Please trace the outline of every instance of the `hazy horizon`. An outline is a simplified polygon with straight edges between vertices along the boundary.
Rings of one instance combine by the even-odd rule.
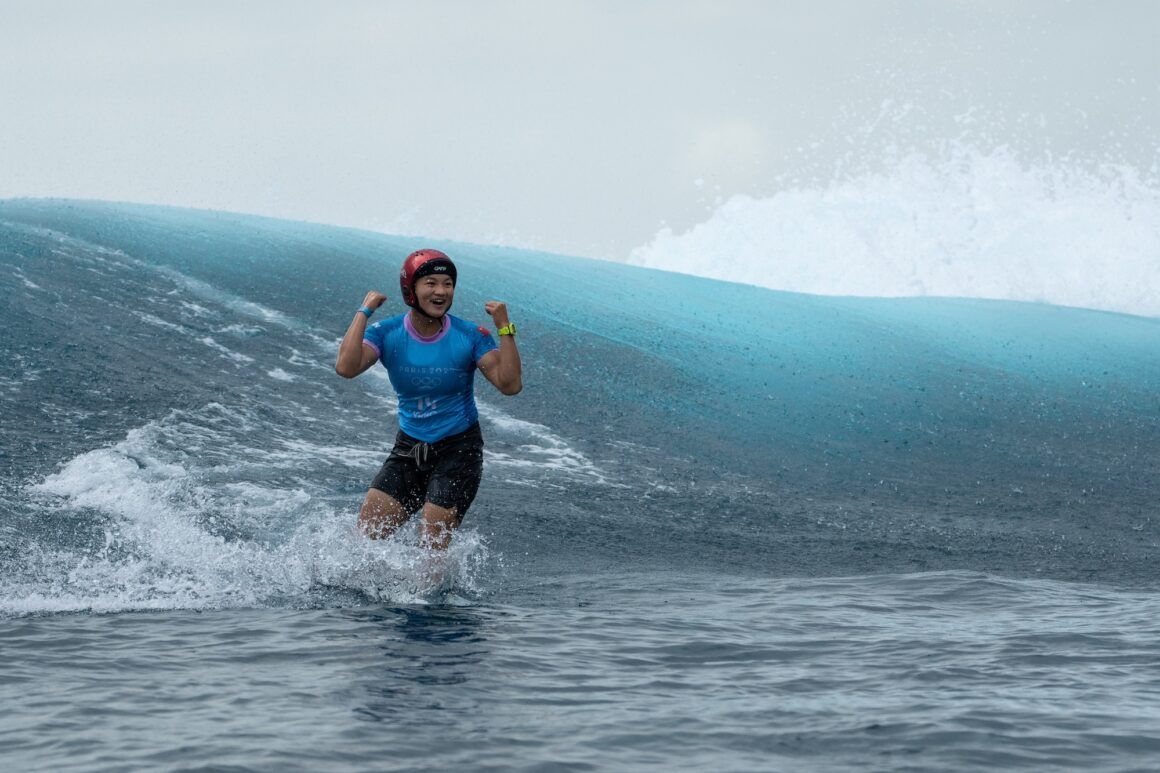
[[[898,153],[960,143],[986,153],[1004,146],[1029,163],[1118,164],[1156,175],[1160,63],[1154,50],[1160,6],[1143,2],[826,2],[290,3],[0,2],[0,105],[0,197],[72,197],[190,206],[623,260],[667,227],[680,233],[708,220],[732,196],[768,197],[881,167]]]

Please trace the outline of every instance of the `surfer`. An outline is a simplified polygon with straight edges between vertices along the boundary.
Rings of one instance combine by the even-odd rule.
[[[473,390],[476,367],[504,395],[515,395],[522,390],[521,362],[505,303],[490,300],[483,308],[497,327],[499,345],[487,329],[450,315],[457,279],[457,268],[447,255],[435,249],[421,249],[406,257],[400,273],[400,290],[409,311],[368,326],[369,319],[387,298],[381,292],[369,291],[340,344],[335,371],[344,378],[354,378],[381,361],[398,396],[398,431],[394,447],[371,484],[359,513],[359,526],[370,539],[387,538],[418,510],[422,510],[421,539],[426,546],[445,550],[475,497],[482,477],[483,444]]]

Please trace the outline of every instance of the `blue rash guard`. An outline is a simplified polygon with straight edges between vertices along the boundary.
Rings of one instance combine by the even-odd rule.
[[[473,389],[475,371],[480,358],[498,347],[488,330],[448,314],[444,315],[443,330],[431,338],[422,338],[412,325],[409,312],[369,325],[362,341],[377,353],[397,393],[399,426],[404,433],[420,441],[430,443],[463,431],[475,424],[478,418]]]

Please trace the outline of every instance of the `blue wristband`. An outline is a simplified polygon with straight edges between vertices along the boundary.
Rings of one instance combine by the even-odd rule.
[[[366,306],[362,306],[358,311],[364,313],[368,319],[373,315],[374,311],[370,308]]]

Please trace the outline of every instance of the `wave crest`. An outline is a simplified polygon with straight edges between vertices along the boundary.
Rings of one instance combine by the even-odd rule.
[[[763,199],[738,194],[720,205],[706,221],[681,234],[663,228],[649,244],[632,251],[629,263],[777,289],[817,294],[896,297],[917,296],[954,296],[1043,302],[1152,316],[1160,316],[1160,186],[1130,166],[1106,164],[1093,167],[1067,162],[1026,163],[1005,147],[988,152],[953,142],[934,155],[916,152],[899,157],[886,172],[868,172],[818,187],[789,189]]]

